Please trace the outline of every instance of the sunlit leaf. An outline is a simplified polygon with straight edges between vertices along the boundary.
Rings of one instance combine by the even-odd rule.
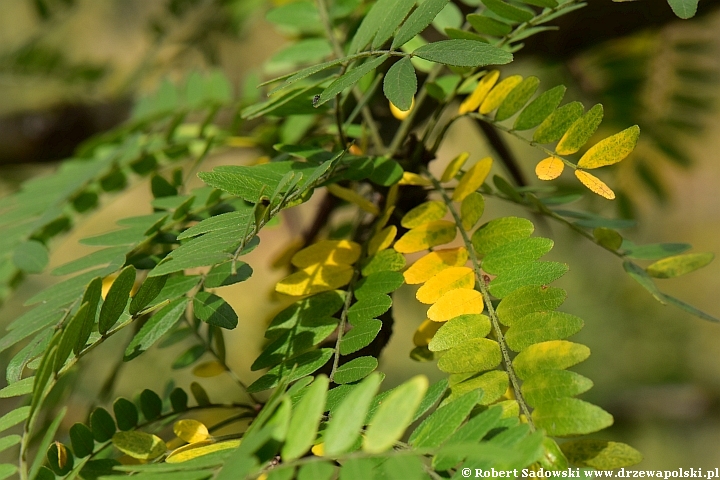
[[[403,283],[404,278],[402,274],[398,272],[388,271],[385,271],[372,274],[360,280],[356,285],[353,293],[358,300],[374,297],[378,295],[391,293],[399,288]]]
[[[199,442],[181,447],[171,452],[165,460],[166,463],[173,464],[185,462],[216,452],[238,448],[241,442],[240,438],[216,443],[211,441]]]
[[[341,366],[336,370],[333,381],[338,384],[343,384],[357,381],[367,376],[377,368],[378,362],[375,357],[367,356],[363,356],[354,359]]]
[[[553,180],[560,176],[564,169],[564,163],[559,159],[555,157],[550,157],[543,160],[536,165],[535,172],[537,176],[540,180],[547,180],[545,181]]]
[[[485,258],[482,263],[483,270],[493,275],[500,275],[520,265],[530,263],[540,258],[551,250],[554,244],[551,239],[540,237],[530,237],[510,242],[505,244],[492,250]]]
[[[299,251],[292,257],[291,261],[294,266],[301,268],[310,267],[317,264],[340,265],[351,265],[355,263],[360,255],[360,245],[354,242],[346,240],[322,240],[311,245]]]
[[[593,382],[589,379],[581,375],[571,371],[565,370],[548,370],[539,375],[535,375],[524,381],[522,385],[522,392],[525,399],[529,405],[534,407],[541,404],[554,402],[560,398],[577,396],[587,391],[593,386]]]
[[[457,373],[474,372],[488,370],[494,368],[500,364],[501,358],[500,348],[497,342],[484,338],[476,338],[463,343],[446,351],[438,362],[438,368],[447,373]]]
[[[134,458],[142,460],[151,460],[165,453],[166,449],[165,443],[157,436],[143,432],[137,431],[129,431],[123,432],[122,431],[114,434],[112,438],[112,442],[114,446],[124,453]]]
[[[475,290],[467,289],[452,290],[446,293],[434,304],[429,309],[426,316],[431,320],[440,322],[449,320],[458,316],[468,314],[478,314],[482,313],[484,306],[483,299],[481,293]]]
[[[595,193],[607,199],[611,200],[615,198],[615,194],[606,184],[596,177],[582,170],[579,169],[575,170],[575,175],[581,183],[594,193]]]
[[[338,288],[349,283],[353,273],[353,267],[348,265],[330,265],[313,265],[294,273],[277,283],[275,288],[277,292],[293,296],[299,296],[310,295]]]
[[[517,355],[513,363],[518,377],[523,380],[527,380],[538,373],[550,370],[563,370],[579,363],[588,358],[590,354],[589,348],[583,345],[562,340],[554,340],[533,345],[527,348]]]
[[[368,276],[378,272],[389,271],[399,271],[406,265],[405,257],[393,249],[385,249],[387,250],[382,250],[373,256],[367,261],[363,263],[361,272],[363,276]]]
[[[443,295],[451,290],[460,289],[472,289],[475,285],[475,278],[473,270],[467,267],[449,267],[436,274],[425,283],[416,293],[416,298],[421,302],[427,304],[433,304]]]
[[[460,212],[462,225],[465,230],[471,230],[475,226],[482,216],[484,212],[485,204],[484,197],[480,194],[476,192],[472,192],[462,200]]]
[[[467,170],[458,183],[453,193],[452,200],[459,202],[463,201],[470,193],[474,192],[481,187],[488,175],[492,166],[493,161],[491,157],[485,157],[477,162],[477,163]]]
[[[541,285],[530,285],[519,288],[503,298],[496,310],[499,318],[500,322],[509,327],[526,315],[534,312],[551,311],[559,307],[564,301],[567,295],[564,289],[553,287],[549,287]]]
[[[429,343],[428,348],[432,351],[443,351],[461,345],[465,342],[479,338],[484,338],[490,331],[491,327],[489,318],[485,315],[473,314],[469,314],[456,317],[443,324]]]
[[[456,226],[454,222],[442,220],[437,220],[422,225],[412,229],[404,234],[401,238],[396,241],[394,248],[398,253],[413,253],[425,250],[429,248],[448,243],[455,239],[457,232]]]
[[[190,419],[183,419],[174,423],[173,427],[173,431],[177,437],[188,443],[196,443],[207,439],[210,435],[206,426],[202,423],[196,420]]]
[[[472,243],[476,251],[479,255],[483,256],[490,252],[494,249],[510,242],[528,237],[534,232],[534,225],[527,219],[515,217],[501,217],[484,224],[473,233],[472,238]]]
[[[551,340],[561,340],[573,335],[579,331],[583,326],[583,320],[577,317],[563,312],[536,312],[527,315],[516,321],[506,334],[505,338],[509,347],[515,351],[520,351],[534,344]]]
[[[430,222],[442,219],[447,212],[447,207],[442,201],[427,201],[413,208],[402,217],[401,224],[404,228],[412,229],[423,225]]]
[[[437,409],[420,424],[413,432],[409,439],[409,443],[417,448],[430,447],[435,447],[440,445],[457,430],[480,400],[481,393],[476,391],[469,393],[446,405]]]
[[[489,405],[496,402],[506,393],[509,386],[509,379],[506,371],[496,370],[491,370],[479,375],[475,375],[461,382],[457,383],[451,384],[451,394],[445,401],[450,401],[471,391],[478,390],[484,393],[479,403],[482,405]],[[465,377],[468,374],[460,374]]]
[[[452,160],[446,167],[442,175],[440,180],[443,182],[447,182],[455,178],[455,177],[460,170],[468,159],[470,155],[468,152],[463,152]]]
[[[577,165],[581,168],[592,169],[614,164],[620,162],[630,154],[634,149],[637,143],[641,129],[636,125],[619,133],[609,137],[599,142],[589,149],[581,158]]]
[[[443,270],[451,267],[462,266],[466,264],[468,259],[468,251],[464,247],[436,250],[431,252],[419,259],[403,273],[406,284],[417,284],[425,282]]]

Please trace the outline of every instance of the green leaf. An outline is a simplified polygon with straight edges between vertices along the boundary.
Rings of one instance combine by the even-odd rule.
[[[548,403],[552,403],[563,397],[571,397],[579,395],[589,390],[593,386],[593,382],[589,379],[581,375],[571,371],[563,370],[549,370],[540,375],[534,375],[522,383],[522,392],[525,399],[529,405],[534,407],[541,404]]]
[[[348,310],[348,320],[354,325],[360,324],[361,322],[378,317],[388,311],[392,305],[392,300],[389,295],[381,294],[367,297],[360,300],[351,306]]]
[[[182,388],[176,387],[171,393],[169,397],[171,404],[173,412],[182,412],[187,410],[188,395]]]
[[[398,271],[403,269],[406,263],[405,257],[393,249],[387,249],[379,252],[368,260],[363,266],[361,271],[362,275],[366,277],[378,272],[389,271]]]
[[[274,8],[267,13],[266,19],[271,23],[305,32],[311,32],[318,33],[322,31],[319,12],[313,3],[306,0],[285,4]]]
[[[387,294],[393,292],[403,285],[404,281],[404,277],[401,273],[392,271],[383,271],[374,273],[360,280],[356,285],[353,293],[358,300],[367,299],[375,297],[382,294]]]
[[[136,269],[131,265],[123,269],[112,284],[107,294],[104,302],[101,308],[98,324],[99,332],[104,335],[113,327],[120,317],[128,304],[130,293],[133,287],[136,276]]]
[[[532,12],[528,10],[514,6],[504,2],[503,0],[482,0],[482,2],[489,10],[503,18],[516,22],[527,22],[533,18],[534,16]]]
[[[479,256],[483,256],[495,249],[507,243],[525,238],[530,236],[534,230],[534,225],[527,219],[515,217],[501,217],[484,224],[473,233],[472,238],[472,244]]]
[[[642,454],[633,448],[627,445],[622,443],[599,440],[585,439],[563,442],[561,449],[571,463],[580,467],[589,467],[598,470],[612,470],[624,467],[629,467],[640,463],[643,459]]]
[[[386,478],[409,480],[425,480],[429,477],[425,470],[423,462],[420,457],[405,455],[403,456],[390,456],[381,464]]]
[[[17,471],[18,470],[16,466],[12,464],[0,464],[0,479],[5,479],[14,475]]]
[[[339,320],[333,317],[304,317],[300,323],[293,329],[278,337],[266,347],[262,353],[254,362],[251,367],[253,371],[274,366],[289,358],[296,356],[309,350],[314,346],[319,344],[336,330]]]
[[[462,200],[460,214],[461,212],[461,219],[464,230],[471,230],[475,226],[482,216],[484,212],[485,204],[484,197],[477,192],[471,192]]]
[[[136,427],[138,422],[138,411],[136,406],[127,399],[120,397],[113,402],[113,409],[118,427],[122,431],[130,430]]]
[[[474,372],[492,369],[499,365],[501,360],[500,348],[497,342],[484,338],[475,338],[450,349],[442,356],[438,362],[438,368],[442,371],[448,373],[459,373]]]
[[[122,431],[114,434],[112,438],[112,442],[115,447],[127,455],[140,460],[151,460],[156,458],[165,453],[167,449],[165,442],[157,436],[148,433],[137,431]]]
[[[303,465],[300,469],[297,476],[297,480],[330,480],[333,476],[335,472],[335,468],[330,462],[313,462]]]
[[[385,11],[382,20],[378,26],[377,32],[372,42],[371,47],[372,50],[378,50],[388,40],[393,36],[393,34],[403,21],[411,10],[415,5],[415,0],[395,0],[391,8]]]
[[[128,345],[124,354],[124,361],[128,361],[136,357],[148,349],[164,335],[173,328],[186,310],[188,299],[183,297],[174,300],[169,304],[154,314],[141,328]]]
[[[534,94],[540,84],[540,80],[534,76],[530,76],[526,78],[509,93],[498,109],[495,118],[496,121],[502,121],[511,117],[521,110]]]
[[[447,350],[451,348],[459,346],[468,341],[485,337],[490,332],[491,326],[488,316],[477,314],[468,314],[456,317],[443,324],[433,337],[428,346],[429,349],[434,352]]]
[[[499,20],[484,15],[476,14],[469,14],[466,19],[470,24],[478,33],[493,36],[501,37],[509,34],[512,30],[511,26]]]
[[[480,400],[482,393],[477,391],[473,391],[439,408],[423,421],[413,432],[409,439],[409,443],[416,448],[432,447],[436,447],[440,445],[457,430]]]
[[[401,226],[408,229],[416,228],[433,221],[441,220],[447,214],[447,207],[443,201],[427,201],[413,208],[404,215],[401,220]]]
[[[74,456],[72,452],[68,450],[64,444],[57,442],[52,443],[47,450],[46,455],[50,469],[57,475],[63,477],[69,473],[73,469],[74,463]]]
[[[194,345],[186,350],[179,356],[176,359],[171,366],[172,369],[180,369],[185,368],[191,365],[200,359],[207,351],[207,347],[204,345]]]
[[[445,443],[446,446],[461,445],[467,443],[479,443],[499,422],[501,417],[502,409],[498,407],[493,407],[472,418],[464,425],[457,430]],[[436,471],[448,470],[462,461],[462,456],[449,454],[437,455],[433,458],[432,465]]]
[[[281,364],[274,367],[248,387],[248,391],[253,393],[269,389],[275,387],[281,379],[290,382],[311,374],[323,366],[331,357],[334,351],[333,349],[325,348],[318,350],[308,352],[286,361]]]
[[[623,263],[623,267],[626,273],[650,293],[655,299],[664,304],[666,303],[665,296],[657,287],[652,279],[645,270],[636,264],[626,259]]]
[[[529,237],[507,243],[494,249],[488,253],[482,263],[482,269],[488,273],[495,275],[500,275],[516,267],[536,261],[551,250],[554,243],[551,239],[540,237]]]
[[[63,366],[76,345],[79,336],[86,319],[89,314],[89,305],[85,302],[79,309],[63,330],[61,339],[58,345],[58,349],[55,356],[53,369],[57,373]]]
[[[81,305],[88,304],[87,311],[76,337],[76,341],[73,350],[76,355],[80,353],[85,347],[94,327],[98,309],[102,296],[102,279],[96,278],[91,281],[86,290],[81,301]]]
[[[509,347],[513,350],[518,352],[523,350],[531,345],[545,341],[554,340],[561,340],[573,335],[582,329],[583,325],[582,319],[566,313],[560,312],[536,312],[527,315],[516,321],[508,331],[505,338]]]
[[[29,377],[10,384],[4,388],[0,389],[0,398],[10,398],[24,395],[32,393],[32,389],[34,381],[34,377]]]
[[[363,356],[354,359],[344,364],[337,369],[334,376],[333,381],[338,384],[352,383],[365,377],[375,370],[379,364],[375,357]]]
[[[693,17],[696,13],[699,0],[668,0],[668,2],[671,7],[673,11],[679,18],[684,19],[688,19]]]
[[[461,37],[452,37],[449,32],[463,32],[460,34],[467,34],[478,37],[473,33],[461,30],[464,22],[464,15],[458,6],[451,2],[444,7],[436,16],[432,22],[433,27],[439,32],[445,32],[452,38],[463,38]]]
[[[540,7],[550,8],[554,8],[558,6],[558,1],[556,0],[518,0],[523,3]]]
[[[663,294],[662,298],[667,304],[672,305],[685,311],[699,318],[716,323],[720,322],[720,319],[712,316],[700,310],[695,307],[667,294]]]
[[[211,404],[209,396],[205,390],[200,384],[196,382],[191,382],[190,389],[194,399],[199,406],[207,406]]]
[[[41,440],[38,444],[38,452],[46,452],[51,444],[66,413],[68,407],[63,407],[55,416],[50,425],[44,429],[44,433]],[[37,478],[39,472],[43,466],[45,455],[40,454],[35,456],[35,457],[30,468],[28,478],[33,479]]]
[[[374,170],[373,171],[369,178],[375,184],[388,187],[393,185],[399,181],[402,177],[404,172],[399,163],[392,159],[389,159],[385,157],[376,157],[373,161]]]
[[[16,267],[24,272],[33,274],[40,273],[45,269],[49,261],[49,256],[47,248],[41,243],[35,240],[29,240],[19,245],[14,251],[12,259]]]
[[[638,245],[630,244],[625,240],[623,243],[622,248],[626,251],[625,256],[628,258],[640,260],[653,260],[665,258],[669,256],[680,254],[692,248],[691,244],[679,243],[663,243],[643,245]]]
[[[427,44],[416,49],[412,53],[412,55],[433,62],[448,65],[462,67],[479,67],[489,65],[500,65],[510,63],[513,59],[513,55],[505,50],[486,44],[471,40],[456,39],[452,40],[444,40]]]
[[[334,81],[326,88],[323,91],[314,106],[318,107],[332,99],[348,88],[354,85],[363,77],[384,63],[387,59],[389,55],[385,54],[369,60],[359,66],[349,70]]]
[[[391,48],[393,50],[402,46],[412,39],[428,27],[435,18],[443,9],[447,5],[449,0],[426,0],[420,4],[416,10],[410,15],[398,31],[393,40]]]
[[[22,438],[18,435],[11,435],[0,438],[0,452],[4,451],[20,443]]]
[[[62,265],[53,270],[52,274],[57,276],[66,275],[84,270],[88,268],[111,263],[115,264],[119,263],[121,267],[125,262],[126,253],[128,249],[124,246],[113,247],[102,249]]]
[[[162,400],[155,392],[149,389],[144,389],[140,395],[140,408],[146,420],[152,421],[160,416],[162,412]]]
[[[444,402],[451,401],[468,392],[475,390],[483,392],[482,398],[480,404],[483,405],[489,405],[496,402],[506,393],[509,386],[509,379],[506,372],[498,370],[492,370],[473,376],[459,383],[453,383],[451,386],[451,394]],[[467,376],[467,374],[457,375],[462,378]]]
[[[392,10],[399,0],[378,0],[370,9],[363,19],[354,36],[348,48],[348,53],[353,54],[363,50],[375,37],[388,11]]]
[[[168,279],[168,276],[161,276],[157,277],[147,277],[131,301],[129,311],[130,315],[135,315],[152,302],[157,297],[164,287]]]
[[[1,432],[24,421],[28,418],[30,411],[29,405],[24,407],[20,407],[16,409],[11,411],[0,418],[0,432]]]
[[[363,321],[357,325],[353,325],[352,329],[343,335],[340,345],[340,351],[341,355],[348,355],[357,351],[369,345],[375,339],[382,327],[382,323],[380,320],[372,319]]]
[[[489,288],[490,293],[497,298],[503,298],[507,295],[522,287],[530,285],[546,285],[558,279],[568,271],[569,267],[564,263],[545,261],[519,265],[506,270],[500,275],[491,281]]]
[[[595,132],[602,121],[603,117],[603,106],[598,104],[593,107],[584,115],[575,121],[565,133],[558,143],[555,150],[560,155],[565,155],[572,154],[580,150],[581,147],[585,145]]]
[[[563,370],[575,365],[583,361],[589,357],[590,351],[587,346],[562,340],[554,340],[533,345],[527,348],[518,354],[513,362],[516,373],[519,378],[523,380],[527,380],[540,373],[544,373],[549,370]]]
[[[402,111],[408,111],[411,107],[413,98],[417,90],[417,79],[415,71],[410,58],[406,57],[393,64],[388,71],[384,79],[383,88],[386,98]]]
[[[218,296],[204,291],[201,291],[196,294],[193,300],[194,313],[200,319],[208,324],[227,329],[234,329],[238,323],[238,319],[237,315],[230,305],[224,300]]]
[[[244,281],[251,277],[253,272],[252,268],[245,262],[238,261],[235,265],[235,274],[232,273],[233,266],[233,262],[227,262],[216,266],[211,269],[206,276],[204,284],[206,288],[215,288],[230,285]]]
[[[708,265],[714,258],[714,253],[698,253],[696,254],[685,254],[670,257],[657,261],[646,268],[647,273],[651,276],[657,278],[672,278],[686,274]]]
[[[593,236],[600,245],[611,250],[616,251],[622,246],[623,239],[621,235],[617,231],[604,227],[599,227],[594,229]]]
[[[97,442],[104,442],[110,440],[116,431],[115,423],[108,411],[98,406],[92,413],[90,417],[90,425],[93,437]]]
[[[537,406],[532,413],[533,420],[537,428],[544,428],[549,436],[566,436],[592,433],[610,426],[613,422],[613,417],[601,408],[586,402],[572,398],[561,398],[554,402]]]
[[[91,430],[85,425],[81,423],[76,423],[69,429],[69,434],[74,454],[79,458],[85,457],[91,454],[94,449],[94,439]]]
[[[581,102],[572,102],[559,108],[543,120],[533,135],[533,142],[544,144],[551,143],[559,140],[576,120],[583,116],[584,108]]]
[[[286,461],[291,461],[300,457],[307,452],[314,443],[325,406],[328,383],[327,376],[319,375],[305,391],[304,395],[294,407],[292,416],[289,424],[287,436],[282,449],[282,458]]]
[[[640,133],[640,128],[636,125],[619,133],[606,138],[593,146],[582,156],[577,165],[581,168],[588,169],[592,169],[614,164],[620,162],[625,158],[635,149]]]
[[[567,89],[564,85],[559,85],[539,95],[535,100],[534,100],[520,113],[513,126],[514,129],[520,131],[527,130],[538,126],[550,116],[557,108],[563,99]]]
[[[313,319],[318,318],[323,318],[331,316],[338,312],[343,307],[345,300],[345,292],[337,291],[328,291],[303,299],[293,304],[276,315],[266,330],[265,337],[269,339],[274,339],[282,335],[288,331],[295,329],[298,324],[311,324]]]
[[[344,453],[350,449],[359,437],[368,410],[381,382],[380,374],[373,373],[356,386],[335,410],[325,432],[324,438],[325,448],[325,455],[331,457]]]

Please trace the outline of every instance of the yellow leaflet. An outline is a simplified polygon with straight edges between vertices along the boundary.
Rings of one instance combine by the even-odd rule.
[[[406,111],[401,110],[391,102],[389,102],[390,111],[395,118],[399,120],[403,120],[409,116],[412,111],[414,107],[415,103],[414,96],[412,99],[410,108]]]
[[[478,314],[482,313],[484,304],[481,293],[472,289],[456,289],[446,293],[433,305],[428,310],[427,315],[429,319],[438,322],[445,322],[460,315],[469,314]]]
[[[640,132],[640,128],[636,125],[598,142],[583,155],[578,163],[578,167],[588,169],[592,169],[614,164],[620,162],[630,154],[634,149],[637,143]]]
[[[148,433],[137,431],[119,431],[114,434],[112,438],[112,443],[118,450],[131,457],[140,460],[152,460],[164,454],[167,450],[165,442],[157,436]]]
[[[439,329],[443,323],[435,322],[427,318],[418,328],[415,333],[413,337],[413,342],[415,346],[420,347],[424,347],[428,345],[432,339],[435,334]]]
[[[483,184],[489,173],[493,162],[491,157],[486,157],[479,161],[466,172],[460,180],[453,194],[452,200],[460,202],[471,193],[477,190]]]
[[[349,265],[323,265],[317,264],[305,268],[290,275],[276,284],[275,290],[280,293],[293,296],[305,296],[336,289],[349,283],[353,273],[353,267]]]
[[[467,152],[463,152],[452,160],[447,166],[444,171],[442,175],[440,180],[443,182],[447,182],[455,178],[457,174],[461,169],[469,157],[470,154]]]
[[[432,186],[432,182],[429,180],[417,174],[410,172],[404,172],[402,178],[398,183],[401,185],[427,186]]]
[[[468,251],[463,247],[448,249],[438,250],[428,254],[418,260],[404,272],[404,276],[406,284],[419,284],[425,282],[443,270],[452,267],[465,265],[468,259]]]
[[[402,226],[409,229],[418,227],[429,222],[442,219],[447,212],[447,207],[442,201],[428,201],[417,206],[412,209],[402,217],[401,222]]]
[[[169,463],[179,463],[194,459],[214,452],[236,448],[240,445],[241,440],[237,439],[238,440],[231,440],[215,443],[211,441],[207,441],[199,442],[181,447],[171,452],[164,462]]]
[[[194,367],[192,371],[193,375],[200,377],[205,377],[205,378],[217,376],[226,372],[225,368],[220,362],[216,361],[210,361],[198,365]]]
[[[188,443],[194,443],[207,440],[209,436],[209,432],[206,426],[201,422],[191,419],[186,419],[175,422],[173,426],[173,431],[177,437]]]
[[[320,443],[316,445],[314,445],[311,449],[311,453],[316,456],[320,457],[324,456],[324,443]]]
[[[294,255],[291,260],[292,264],[300,268],[308,267],[319,264],[338,265],[350,265],[356,262],[359,258],[361,249],[360,245],[354,242],[346,240],[332,241],[334,240],[323,240],[301,250]]]
[[[345,188],[335,184],[326,186],[329,193],[333,195],[356,205],[363,210],[369,213],[377,216],[380,213],[378,207],[351,189]]]
[[[448,243],[455,239],[457,233],[455,223],[443,220],[437,220],[412,229],[404,234],[394,245],[395,250],[400,253],[413,253],[425,250],[432,247]]]
[[[560,159],[553,157],[549,157],[538,163],[535,169],[537,177],[541,180],[553,180],[560,176],[564,169],[564,163]]]
[[[479,113],[484,115],[490,113],[501,105],[509,94],[516,86],[522,82],[523,78],[521,75],[513,75],[503,80],[492,89],[480,106]]]
[[[368,243],[368,256],[371,256],[378,252],[387,248],[391,245],[397,234],[397,226],[392,225],[385,228],[373,236]]]
[[[475,282],[474,274],[472,269],[467,267],[451,267],[441,271],[428,280],[416,293],[416,298],[422,303],[429,304],[433,304],[442,296],[450,290],[463,289],[470,289],[474,288]]]
[[[249,148],[257,146],[257,142],[254,138],[250,137],[240,137],[235,136],[226,138],[226,145],[233,147]]]
[[[578,169],[575,172],[575,176],[589,189],[593,192],[601,196],[610,200],[615,199],[615,194],[606,184],[596,177],[582,170]]]
[[[477,110],[499,78],[500,72],[497,70],[493,70],[481,78],[476,88],[472,94],[463,101],[459,108],[458,114],[461,115]]]

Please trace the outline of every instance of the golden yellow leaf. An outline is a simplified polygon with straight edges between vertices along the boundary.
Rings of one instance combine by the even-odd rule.
[[[564,163],[559,159],[555,157],[549,157],[539,162],[536,167],[535,170],[537,177],[541,180],[553,180],[560,176],[564,169]]]
[[[405,233],[394,245],[395,250],[400,253],[413,253],[425,250],[432,247],[448,243],[455,239],[457,232],[456,226],[454,222],[443,220],[437,220],[422,225],[412,229]]]
[[[463,289],[470,289],[474,288],[475,282],[474,271],[470,268],[462,266],[460,267],[451,267],[443,270],[432,277],[417,291],[416,298],[422,303],[429,304],[433,304],[443,295],[450,290]]]
[[[401,185],[427,186],[432,186],[432,182],[424,177],[421,176],[415,173],[409,172],[404,172],[402,178],[398,183]]]
[[[467,152],[463,152],[452,160],[447,166],[444,171],[442,175],[440,180],[443,182],[447,182],[455,178],[457,174],[461,169],[469,157],[471,155]]]
[[[392,244],[397,234],[397,226],[392,225],[383,229],[373,236],[368,243],[368,256],[372,256],[378,252],[387,248]]]
[[[165,460],[166,463],[181,463],[187,461],[215,452],[224,450],[237,448],[241,442],[240,438],[221,442],[205,441],[195,443],[181,447],[171,452]]]
[[[329,193],[339,198],[347,201],[356,205],[363,210],[369,213],[377,216],[380,212],[377,206],[365,198],[354,191],[336,184],[333,184],[326,187]]]
[[[352,144],[348,149],[348,153],[353,154],[351,155],[361,156],[364,154],[363,150],[356,144]]]
[[[487,177],[492,166],[493,161],[491,157],[485,157],[472,166],[463,176],[460,180],[453,194],[452,200],[460,202],[471,193],[480,188]]]
[[[354,242],[346,240],[323,240],[307,247],[299,251],[292,257],[291,261],[294,266],[301,268],[307,267],[319,264],[338,265],[350,265],[356,262],[360,255],[361,249],[360,245]]]
[[[483,312],[484,305],[481,293],[472,289],[456,289],[446,293],[433,305],[428,310],[427,315],[429,319],[438,322],[445,322],[460,315],[469,314],[479,314]]]
[[[206,426],[201,422],[191,419],[184,419],[176,422],[173,426],[173,431],[177,437],[188,443],[194,443],[207,440],[209,436],[209,432]]]
[[[196,376],[205,378],[214,377],[222,374],[226,371],[224,366],[220,362],[216,361],[209,361],[198,365],[193,368],[192,373]]]
[[[461,115],[477,110],[497,81],[500,75],[499,70],[493,70],[481,78],[472,94],[465,99],[461,104],[459,108],[458,114]]]
[[[595,193],[603,197],[611,200],[615,198],[615,194],[606,184],[596,177],[582,170],[576,169],[575,175],[583,185]]]
[[[429,319],[425,319],[422,323],[418,328],[415,333],[413,337],[413,341],[414,345],[420,347],[424,347],[428,345],[436,333],[442,325],[442,323],[433,321]]]
[[[405,111],[401,110],[391,102],[389,102],[390,111],[395,118],[399,120],[403,120],[409,116],[413,109],[415,104],[415,100],[413,96],[411,103],[411,105],[409,109]]]
[[[637,143],[640,132],[640,127],[636,125],[607,138],[599,142],[592,147],[583,155],[578,163],[578,167],[586,169],[592,169],[614,164],[620,162],[630,154],[634,149]]]
[[[479,107],[479,113],[484,115],[490,113],[501,105],[508,95],[516,86],[522,82],[523,78],[521,75],[514,75],[504,79],[493,88]]]
[[[452,267],[465,265],[468,259],[468,251],[463,247],[458,247],[449,249],[437,250],[426,255],[418,260],[404,272],[404,276],[406,284],[419,284],[425,282],[443,270]]]
[[[442,201],[428,201],[413,208],[402,217],[401,221],[401,225],[406,228],[410,229],[418,227],[429,222],[442,219],[447,212],[447,207]]]
[[[320,457],[324,456],[324,443],[320,443],[316,445],[314,445],[311,449],[311,453],[316,456]]]
[[[279,293],[294,296],[301,296],[310,295],[326,291],[333,290],[348,284],[353,274],[353,267],[349,265],[317,264],[305,268],[290,275],[276,284],[275,290]]]

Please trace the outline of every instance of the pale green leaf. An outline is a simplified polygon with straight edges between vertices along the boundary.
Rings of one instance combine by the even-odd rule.
[[[504,36],[512,31],[512,27],[508,24],[494,18],[478,14],[469,14],[466,19],[470,24],[478,33],[493,36]]]
[[[611,250],[616,251],[622,246],[623,240],[622,236],[616,231],[605,227],[596,227],[593,232],[593,236],[600,245]]]
[[[581,394],[589,390],[593,386],[593,382],[589,379],[581,375],[571,371],[565,370],[550,370],[544,372],[540,375],[535,375],[524,381],[522,385],[522,392],[525,399],[528,404],[533,407],[546,403],[552,403],[563,397],[573,397]]]
[[[649,275],[656,278],[674,278],[692,272],[709,264],[714,258],[714,253],[698,253],[696,254],[686,254],[668,257],[658,261],[648,266],[646,270]]]
[[[548,435],[555,436],[566,436],[592,433],[608,427],[613,424],[613,417],[601,408],[581,400],[570,398],[561,398],[554,402],[537,406],[531,414],[536,427],[545,429]]]
[[[687,19],[691,18],[696,14],[699,0],[667,0],[673,11],[679,18],[683,19]]]
[[[499,424],[501,413],[501,408],[493,407],[470,419],[466,424],[461,427],[445,442],[445,446],[460,445],[468,443],[479,443],[491,429],[495,428]],[[436,471],[448,470],[458,464],[463,459],[461,455],[447,454],[444,455],[440,454],[433,458],[432,465]]]
[[[601,104],[597,104],[589,110],[586,114],[575,121],[565,133],[558,143],[555,150],[560,155],[567,155],[572,154],[578,151],[583,147],[596,131],[603,119],[603,108]]]
[[[472,236],[472,243],[476,251],[480,256],[484,256],[496,248],[513,241],[522,239],[530,236],[534,230],[534,225],[529,220],[516,217],[502,217],[491,221],[483,225],[474,232]]]
[[[374,297],[378,295],[391,293],[399,288],[404,282],[404,278],[402,274],[398,272],[388,271],[384,271],[375,273],[361,279],[356,285],[353,293],[358,300]]]
[[[30,411],[30,406],[24,406],[11,411],[0,418],[0,432],[1,432],[24,421],[28,418]]]
[[[620,162],[630,154],[634,149],[637,143],[640,133],[640,128],[636,125],[602,140],[589,149],[581,158],[578,163],[578,167],[588,169],[592,169],[614,164]]]
[[[483,215],[485,206],[484,198],[479,192],[470,192],[462,201],[460,210],[462,225],[465,230],[471,230],[477,223]]]
[[[461,345],[471,340],[483,338],[490,332],[491,327],[489,318],[484,315],[474,314],[470,314],[453,318],[443,325],[435,334],[427,347],[434,352],[447,350]]]
[[[302,398],[294,407],[285,442],[282,448],[282,458],[286,461],[290,461],[300,457],[313,445],[321,418],[324,411],[328,384],[327,376],[319,375],[305,391]]]
[[[440,445],[457,430],[480,400],[482,393],[477,391],[473,391],[444,406],[439,408],[428,417],[414,430],[409,439],[409,443],[416,448],[431,447],[436,447]]]
[[[28,377],[8,385],[0,390],[0,398],[10,398],[28,394],[32,392],[34,377]]]
[[[112,443],[117,449],[134,458],[142,460],[151,460],[158,457],[166,452],[166,446],[164,441],[158,437],[148,433],[137,431],[122,431],[114,434],[112,438]]]
[[[387,41],[392,37],[398,27],[401,25],[408,14],[415,5],[415,0],[395,0],[391,8],[385,11],[382,20],[378,26],[377,32],[372,42],[371,47],[372,50],[378,50]]]
[[[124,354],[124,360],[129,361],[148,349],[164,335],[171,330],[181,317],[185,311],[188,302],[187,298],[182,297],[174,300],[153,315],[140,329],[130,342],[127,347]]]
[[[692,248],[691,244],[681,243],[663,243],[640,245],[630,244],[625,240],[623,243],[622,248],[626,251],[625,256],[628,258],[642,260],[653,260],[665,258],[674,255],[680,254]]]
[[[526,264],[517,265],[506,270],[500,275],[491,281],[489,288],[490,293],[497,298],[503,298],[507,295],[522,287],[530,285],[546,285],[558,279],[568,271],[568,265],[563,263],[546,261],[539,261]]]
[[[427,201],[413,208],[404,215],[401,220],[401,225],[405,228],[410,229],[418,227],[430,222],[440,220],[447,214],[447,206],[441,201]]]
[[[491,11],[501,17],[516,22],[526,22],[532,19],[534,16],[532,12],[528,10],[508,4],[502,0],[482,0],[482,3]]]
[[[516,357],[513,363],[516,373],[520,379],[527,380],[540,373],[544,374],[547,370],[563,370],[575,365],[583,361],[589,357],[590,351],[587,346],[562,340],[555,340],[532,345],[521,352]]]
[[[477,338],[465,342],[458,346],[452,348],[445,352],[438,362],[438,368],[442,371],[448,373],[458,373],[475,372],[492,369],[499,365],[501,361],[501,355],[500,348],[497,342],[486,338]]]
[[[12,259],[16,267],[24,272],[34,274],[41,273],[45,268],[49,261],[49,254],[47,248],[41,242],[34,240],[29,240],[19,245],[14,251]]]
[[[343,335],[340,345],[340,354],[345,355],[353,353],[369,345],[376,337],[382,327],[382,323],[380,320],[373,319],[363,321],[357,325],[353,325],[352,329]]]
[[[598,470],[603,470],[607,471],[625,467],[629,467],[640,463],[643,459],[642,454],[628,445],[621,443],[601,440],[585,439],[563,442],[561,449],[571,463],[579,467],[589,467]]]
[[[355,325],[371,319],[376,318],[388,311],[392,305],[392,300],[390,296],[383,294],[369,296],[360,300],[351,306],[348,310],[348,318],[351,323]]]
[[[545,341],[554,340],[561,340],[573,335],[582,329],[583,325],[583,321],[577,317],[566,313],[556,312],[539,312],[531,313],[523,317],[516,321],[506,334],[505,338],[509,347],[513,350],[519,352],[531,345]]]
[[[290,382],[311,374],[323,366],[331,357],[333,353],[333,349],[326,348],[308,352],[286,361],[274,367],[248,387],[248,392],[257,392],[269,389],[277,386],[281,379]]]

